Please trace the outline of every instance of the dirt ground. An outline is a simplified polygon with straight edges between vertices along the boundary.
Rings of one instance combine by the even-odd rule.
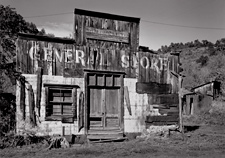
[[[47,146],[43,144],[34,144],[32,145],[14,148],[6,148],[0,150],[0,158],[16,158],[21,157],[26,158],[30,157],[35,158],[48,158],[52,157],[57,158],[71,158],[76,157],[95,158],[93,157],[103,158],[107,157],[110,158],[127,157],[131,158],[152,157],[208,157],[225,157],[225,126],[217,125],[204,125],[191,129],[187,132],[185,132],[185,141],[181,134],[177,132],[173,132],[169,137],[151,137],[147,139],[143,138],[134,139],[129,141],[122,142],[86,144],[78,145],[74,145],[69,148],[63,149],[55,149],[47,150]]]

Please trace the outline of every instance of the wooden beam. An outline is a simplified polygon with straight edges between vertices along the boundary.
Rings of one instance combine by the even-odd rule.
[[[136,92],[140,94],[145,94],[143,93],[152,94],[170,94],[172,89],[172,88],[171,84],[161,84],[154,82],[143,83],[141,82],[137,82],[136,85]]]
[[[93,11],[84,10],[76,8],[74,11],[74,14],[78,15],[82,15],[96,17],[110,19],[125,21],[131,22],[140,23],[140,18],[132,17],[117,15],[106,13],[97,12]]]
[[[130,101],[128,87],[126,86],[124,86],[124,94],[125,98],[128,111],[130,115],[132,115]]]
[[[124,75],[120,75],[121,88],[120,89],[120,95],[121,99],[120,97],[120,103],[121,107],[119,108],[120,110],[119,109],[120,113],[119,112],[120,116],[120,126],[123,132],[124,130]]]
[[[36,106],[38,110],[38,116],[40,116],[40,105],[41,99],[42,85],[42,77],[43,71],[41,67],[38,67],[37,74],[37,86],[36,101]]]
[[[117,42],[129,43],[129,33],[127,32],[115,31],[111,30],[99,29],[90,27],[86,27],[86,38],[93,39],[108,41]]]
[[[88,90],[89,92],[88,85],[88,74],[86,71],[84,74],[84,87],[85,85],[84,89],[85,93],[84,94],[84,134],[87,134],[88,132],[88,118],[89,120],[88,115],[88,104],[89,98],[88,94],[89,96]]]
[[[179,118],[179,116],[178,115],[175,115],[171,116],[147,116],[146,118],[146,122],[178,122]]]
[[[66,88],[70,89],[75,88],[81,88],[77,85],[73,85],[63,84],[54,84],[48,83],[44,83],[43,87],[44,85],[44,87],[55,88],[61,88],[68,89]]]
[[[73,119],[76,119],[77,117],[77,88],[73,88],[72,93],[72,98],[73,102],[72,107],[73,115]]]
[[[32,85],[29,85],[28,92],[29,107],[30,121],[30,125],[31,123],[32,127],[35,127],[36,126],[36,122],[35,107],[34,94],[33,90]]]
[[[174,105],[179,104],[179,98],[178,94],[161,94],[157,95],[153,95],[153,99],[152,103],[155,104],[163,104]]]
[[[19,39],[33,40],[36,41],[38,40],[41,41],[54,42],[59,43],[74,44],[75,44],[75,40],[71,39],[67,39],[58,37],[52,37],[40,35],[29,34],[23,33],[18,33]]]
[[[26,113],[25,108],[25,95],[26,97],[25,92],[25,77],[21,77],[20,82],[20,108],[22,113],[22,117],[24,121],[26,116],[25,113]]]
[[[182,109],[182,97],[181,93],[182,89],[182,83],[183,79],[182,76],[179,76],[178,81],[179,81],[178,85],[179,91],[179,127],[180,125],[179,129],[181,133],[182,131],[183,139],[184,137],[183,122]]]
[[[48,110],[47,112],[47,110],[49,106],[48,103],[49,105],[49,97],[48,99],[49,95],[49,88],[47,87],[45,87],[45,104],[46,116],[45,117],[49,116],[50,115]]]
[[[79,117],[78,122],[78,132],[80,132],[80,131],[84,126],[84,95],[82,91],[79,96],[79,114],[78,119]]]

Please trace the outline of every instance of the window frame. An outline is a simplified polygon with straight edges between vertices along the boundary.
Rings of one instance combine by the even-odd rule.
[[[45,98],[46,96],[45,105],[45,120],[48,121],[61,121],[67,123],[73,123],[76,119],[77,121],[77,90],[79,87],[78,85],[74,85],[60,84],[56,84],[44,83],[45,91]],[[53,115],[53,112],[50,116],[49,114],[48,116],[47,109],[50,105],[50,99],[49,101],[50,93],[49,91],[53,89],[58,90],[71,90],[71,100],[70,102],[66,101],[65,100],[65,104],[71,104],[72,108],[72,115],[62,115],[64,114],[58,115]],[[64,104],[62,100],[61,107],[63,103]],[[54,103],[54,102],[51,102],[51,104]],[[54,101],[56,102],[58,101]]]

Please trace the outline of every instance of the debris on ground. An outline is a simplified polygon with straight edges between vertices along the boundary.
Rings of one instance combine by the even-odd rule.
[[[142,138],[146,139],[153,138],[168,138],[172,130],[173,131],[178,131],[178,126],[176,125],[170,125],[166,126],[151,126],[147,129],[142,132],[142,135],[141,135],[136,138]]]
[[[48,148],[46,149],[57,148],[69,148],[70,146],[69,142],[67,141],[65,137],[57,136],[58,137],[53,137],[49,140],[50,144]]]

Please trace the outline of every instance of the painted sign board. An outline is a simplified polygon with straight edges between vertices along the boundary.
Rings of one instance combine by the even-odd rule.
[[[74,13],[75,15],[74,31],[74,35],[78,49],[82,55],[81,51],[85,52],[86,56],[86,60],[85,62],[89,69],[105,70],[114,71],[125,72],[127,77],[132,78],[136,78],[136,70],[132,66],[136,64],[135,60],[137,59],[137,50],[139,43],[139,28],[140,18],[129,17],[111,14],[84,10],[79,9],[75,9]],[[88,60],[89,57],[92,60]]]
[[[92,40],[87,46],[76,46],[73,42],[75,41],[55,41],[54,42],[55,38],[44,39],[41,37],[33,35],[30,35],[29,38],[25,35],[21,34],[17,42],[17,68],[24,73],[36,73],[38,67],[42,67],[46,75],[72,76],[79,77],[83,77],[83,69],[88,69],[108,71],[113,71],[130,73],[132,69],[132,75],[138,78],[138,82],[147,82],[168,83],[170,71],[178,72],[177,67],[178,59],[176,56],[168,55],[159,55],[152,52],[148,52],[140,51],[133,54],[130,53],[130,47],[126,44],[122,43],[102,42],[98,42],[94,43]]]

